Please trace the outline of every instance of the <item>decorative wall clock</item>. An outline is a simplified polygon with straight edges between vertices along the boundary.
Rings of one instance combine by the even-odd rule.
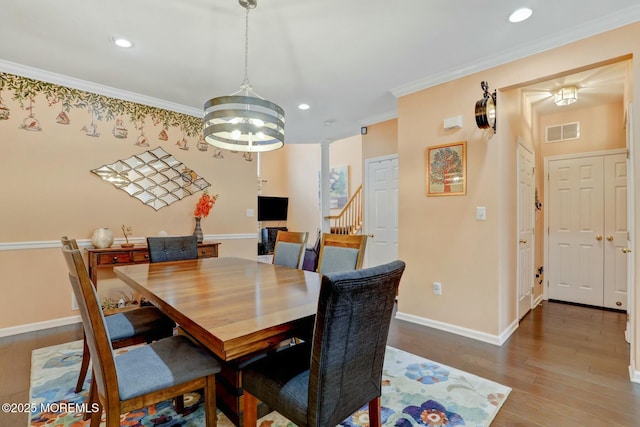
[[[496,133],[496,92],[495,90],[490,94],[488,84],[486,81],[481,81],[481,87],[484,92],[483,99],[477,101],[475,105],[475,117],[478,128],[483,129],[492,128]]]

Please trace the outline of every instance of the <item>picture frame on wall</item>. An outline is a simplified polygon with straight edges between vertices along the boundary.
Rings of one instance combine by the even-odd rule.
[[[343,208],[349,199],[349,165],[339,166],[331,167],[329,173],[330,209],[339,209]],[[320,179],[321,179],[320,172],[318,172],[318,200],[319,206],[321,205],[320,190],[321,186]]]
[[[466,195],[466,186],[467,182],[466,169],[466,141],[462,141],[453,143],[427,147],[426,152],[426,196],[443,196]]]
[[[349,170],[348,165],[344,165],[330,168],[330,174],[329,178],[330,184],[330,209],[340,209],[344,207],[349,198]]]

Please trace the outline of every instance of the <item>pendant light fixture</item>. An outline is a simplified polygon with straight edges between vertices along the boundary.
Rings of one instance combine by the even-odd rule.
[[[260,152],[275,150],[281,148],[284,144],[284,126],[285,118],[284,110],[275,103],[265,100],[254,92],[248,78],[248,52],[249,10],[257,7],[257,0],[239,0],[240,5],[246,9],[245,22],[245,61],[244,78],[239,91],[231,95],[213,98],[204,103],[204,124],[203,135],[206,142],[216,147],[233,151]]]

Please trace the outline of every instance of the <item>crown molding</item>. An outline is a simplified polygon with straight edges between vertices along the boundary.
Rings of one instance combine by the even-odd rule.
[[[362,126],[369,126],[386,121],[398,118],[397,110],[391,111],[373,116],[368,117],[360,121]]]
[[[0,72],[3,72],[76,89],[105,96],[150,106],[181,113],[197,117],[203,117],[203,111],[195,108],[139,94],[71,77],[23,65],[3,60],[0,60]]]
[[[528,45],[505,52],[487,57],[481,61],[477,61],[446,70],[442,72],[392,89],[391,93],[397,97],[405,96],[437,85],[451,81],[501,65],[505,64],[542,52],[574,42],[633,23],[640,21],[640,5],[635,5],[618,12],[604,19],[600,19],[585,23],[571,30],[552,37],[543,37]]]

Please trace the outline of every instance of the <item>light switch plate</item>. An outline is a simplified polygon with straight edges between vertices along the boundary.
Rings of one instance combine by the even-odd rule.
[[[476,207],[476,220],[480,220],[482,221],[486,220],[486,207]]]

